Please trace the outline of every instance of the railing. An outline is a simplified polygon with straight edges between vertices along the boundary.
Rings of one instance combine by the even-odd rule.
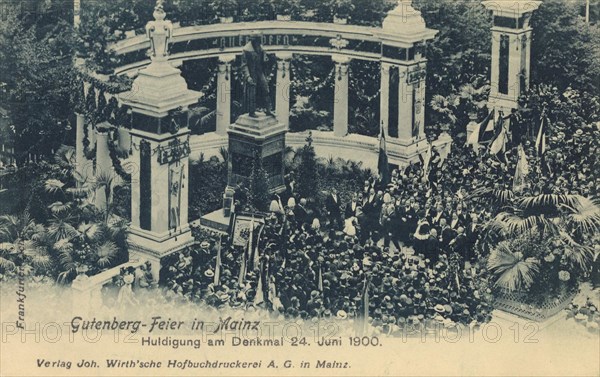
[[[568,304],[572,301],[577,292],[568,292],[559,298],[553,299],[546,299],[539,305],[527,303],[527,294],[523,292],[510,292],[503,290],[497,293],[495,300],[495,304],[496,308],[506,312],[512,314],[534,321],[543,321],[557,314],[566,308]]]
[[[356,134],[352,134],[342,137],[336,137],[332,131],[311,131],[313,140],[312,144],[315,148],[317,155],[323,157],[333,156],[356,161],[361,161],[365,167],[376,169],[377,163],[379,148],[379,141],[377,137],[373,137]],[[221,136],[214,133],[209,133],[201,135],[195,135],[191,136],[190,145],[193,158],[204,152],[205,157],[218,156],[221,147],[228,147],[228,140],[227,136]],[[298,133],[292,133],[288,132],[286,135],[286,146],[296,148],[304,146],[308,135],[308,131]],[[389,158],[389,162],[393,164],[397,163],[396,157],[403,151],[402,146],[395,144],[391,138],[387,144],[387,149]],[[453,141],[448,135],[444,135],[433,142],[433,147],[440,151],[450,149],[445,147]]]
[[[87,311],[91,313],[104,305],[103,288],[111,284],[116,277],[120,276],[122,268],[126,269],[132,267],[136,270],[136,275],[139,271],[139,268],[146,262],[143,260],[137,260],[122,264],[93,276],[79,275],[73,282],[71,286],[72,290],[72,308],[80,313],[85,314]]]

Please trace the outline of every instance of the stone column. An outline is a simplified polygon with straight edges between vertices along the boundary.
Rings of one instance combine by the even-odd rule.
[[[90,123],[88,124],[87,125],[88,130],[87,135],[88,133],[89,148],[92,149],[96,144],[96,133],[95,135],[96,130],[95,126],[92,124]]]
[[[489,106],[497,110],[502,110],[506,114],[519,107],[518,100],[521,94],[521,71],[525,74],[524,90],[528,85],[530,64],[530,55],[531,31],[530,20],[534,11],[541,5],[543,1],[531,0],[513,0],[505,2],[491,1],[481,2],[485,7],[492,12],[493,19],[492,34],[491,73],[491,88],[489,102]],[[500,93],[500,89],[504,89],[505,83],[499,81],[500,69],[505,64],[508,68],[508,81],[506,85],[506,93]],[[503,37],[508,44],[506,51],[507,57],[501,53]],[[508,61],[500,61],[505,58]]]
[[[392,65],[388,63],[382,62],[381,65],[381,71],[380,94],[380,124],[383,125],[386,135],[389,135],[389,105],[390,83],[390,69]]]
[[[277,119],[281,124],[285,125],[286,129],[289,129],[290,100],[291,86],[290,63],[292,57],[292,53],[277,53],[277,68],[275,102],[276,100],[275,109]]]
[[[412,136],[420,140],[425,137],[425,112],[426,90],[426,84],[425,77],[422,77],[419,81],[414,84],[415,88],[414,93],[415,93],[414,104],[414,115],[415,129],[417,129],[418,134]],[[421,67],[422,67],[424,63],[421,63]]]
[[[334,110],[334,136],[339,137],[345,137],[348,133],[348,97],[349,77],[348,64],[350,60],[348,57],[334,55],[332,58],[335,63],[335,77]]]
[[[413,117],[413,101],[414,103],[413,85],[408,84],[408,67],[404,66],[399,66],[399,83],[398,126],[398,139],[399,139],[405,142],[411,142],[413,137],[412,129],[414,120]]]
[[[515,34],[509,36],[509,71],[508,94],[511,99],[516,103],[520,94],[520,74],[522,66],[521,63],[521,55],[520,47],[521,49],[520,35],[513,35]]]
[[[112,171],[112,161],[110,157],[108,144],[109,140],[109,136],[107,131],[100,127],[96,129],[96,177],[103,175],[110,174]],[[98,209],[105,209],[108,198],[106,197],[104,188],[103,187],[97,190],[95,204]]]
[[[140,185],[141,177],[141,142],[143,138],[133,133],[131,134],[132,146],[131,154],[129,158],[135,168],[131,169],[131,226],[137,229],[141,228],[140,217],[140,205],[141,189]]]
[[[528,31],[524,36],[528,39],[525,41],[526,46],[525,51],[525,60],[523,63],[526,75],[525,81],[526,83],[526,87],[529,88],[530,81],[531,59],[531,53],[532,35],[532,31]]]
[[[493,32],[492,35],[492,55],[490,73],[490,80],[491,84],[490,93],[490,97],[496,96],[498,95],[499,77],[499,58],[498,58],[500,46],[500,34]]]
[[[235,59],[235,55],[223,55],[219,57],[219,61],[217,83],[216,115],[216,133],[221,136],[227,136],[227,129],[231,123],[231,62]]]
[[[119,149],[122,151],[128,151],[130,150],[131,142],[131,137],[130,133],[128,129],[123,127],[119,127],[118,129]]]
[[[85,171],[85,165],[87,164],[87,160],[85,156],[83,143],[84,139],[85,118],[82,114],[76,113],[76,160],[76,170],[79,174],[83,175]]]

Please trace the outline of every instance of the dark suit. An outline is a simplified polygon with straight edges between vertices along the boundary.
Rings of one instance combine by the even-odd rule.
[[[456,238],[457,232],[451,228],[447,226],[446,227],[442,229],[440,234],[442,238],[442,245],[444,246],[448,246],[451,241]]]
[[[301,227],[304,223],[308,223],[311,221],[308,217],[308,210],[305,208],[300,204],[296,206],[295,205],[294,211],[295,217],[299,227]]]
[[[345,209],[345,218],[347,219],[351,217],[355,217],[357,213],[356,209],[361,205],[358,201],[354,202],[355,201],[348,203]]]
[[[440,251],[440,245],[439,240],[435,237],[430,235],[428,239],[424,241],[423,248],[423,252],[426,258],[430,259],[431,262],[436,262],[438,259]]]
[[[470,255],[468,255],[467,244],[467,238],[466,236],[463,232],[462,234],[458,234],[454,239],[451,246],[453,252],[459,253],[461,255],[467,260],[470,260]]]
[[[329,194],[326,200],[326,208],[329,213],[329,218],[332,223],[334,222],[339,225],[340,221],[341,213],[340,207],[341,203],[337,194]]]

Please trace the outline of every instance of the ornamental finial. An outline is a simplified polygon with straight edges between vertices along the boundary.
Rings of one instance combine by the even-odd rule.
[[[164,10],[164,0],[157,0],[154,10],[154,11],[153,15],[156,21],[161,21],[165,19],[166,15],[165,11]]]
[[[172,23],[166,19],[165,21],[166,15],[163,4],[165,0],[157,0],[153,15],[155,20],[149,22],[146,26],[147,35],[151,43],[151,57],[152,61],[167,61],[168,51],[168,43],[172,35]]]

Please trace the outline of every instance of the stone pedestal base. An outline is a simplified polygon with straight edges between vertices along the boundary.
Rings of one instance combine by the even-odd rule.
[[[259,112],[255,118],[245,114],[239,117],[236,123],[232,124],[228,130],[229,138],[229,156],[227,188],[224,195],[224,215],[231,206],[236,185],[243,182],[248,185],[254,159],[258,159],[261,166],[267,172],[269,192],[274,193],[283,192],[285,189],[283,160],[285,151],[285,136],[287,129],[285,125],[277,120],[274,116],[269,116]]]
[[[411,163],[419,163],[419,155],[423,154],[428,148],[428,144],[426,138],[418,139],[409,139],[407,140],[389,137],[391,138],[386,138],[386,144],[388,155],[388,160],[390,164],[401,166],[407,166]]]
[[[230,217],[231,211],[227,212],[223,209],[220,209],[205,215],[200,219],[200,223],[202,227],[206,227],[211,229],[211,230],[227,234],[229,227]]]
[[[505,116],[510,114],[512,109],[518,109],[518,98],[509,95],[505,95],[498,93],[494,94],[490,94],[488,104],[488,108],[492,108],[498,111],[502,111]]]
[[[161,262],[162,258],[179,251],[193,244],[194,242],[189,225],[176,233],[171,233],[159,234],[143,230],[143,229],[131,226],[130,231],[128,236],[129,252],[130,259],[135,258],[142,258],[150,262],[152,266],[152,272],[154,280],[158,283],[160,276]]]

